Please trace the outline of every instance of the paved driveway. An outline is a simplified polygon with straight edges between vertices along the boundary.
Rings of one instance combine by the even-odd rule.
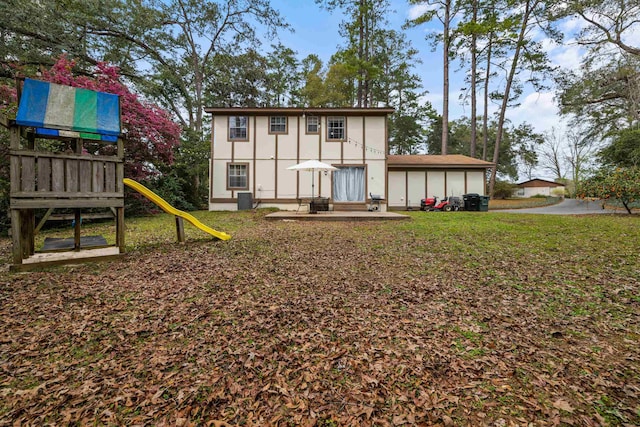
[[[603,209],[600,201],[587,201],[572,199],[565,199],[565,200],[555,205],[534,208],[518,209],[500,209],[492,210],[492,212],[524,213],[531,214],[544,214],[565,215],[588,214],[610,214],[618,212],[626,212],[624,209],[620,210]]]

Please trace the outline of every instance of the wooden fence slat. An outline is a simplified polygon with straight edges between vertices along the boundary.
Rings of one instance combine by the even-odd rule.
[[[93,172],[92,176],[93,184],[92,182],[93,188],[93,192],[100,193],[104,191],[104,162],[100,161],[94,161],[93,164]]]
[[[11,178],[10,176],[11,189],[11,193],[20,192],[21,190],[21,166],[20,157],[16,156],[11,156],[10,165],[10,170]]]
[[[64,160],[59,158],[53,158],[51,166],[51,190],[54,192],[65,192],[65,179]]]
[[[124,198],[95,199],[48,199],[42,200],[30,199],[11,199],[11,209],[26,209],[57,208],[81,208],[85,209],[92,208],[107,208],[114,207],[116,208],[124,206]]]
[[[21,191],[35,191],[35,158],[31,157],[22,157],[21,160],[22,165],[21,168]]]
[[[124,185],[123,181],[124,177],[124,164],[121,162],[117,163],[116,164],[116,186],[115,191],[119,192],[123,192],[124,190]]]
[[[116,172],[115,163],[107,163],[105,166],[105,187],[104,191],[109,192],[115,192],[116,186]]]
[[[37,165],[37,190],[41,192],[46,192],[51,191],[51,158],[38,158]]]
[[[43,157],[54,158],[69,159],[80,160],[87,159],[88,156],[85,154],[80,155],[71,153],[55,153],[43,151],[37,151],[22,149],[10,149],[10,155],[25,156],[37,157],[39,158]],[[117,157],[105,155],[91,155],[91,160],[110,161],[118,161]]]
[[[32,191],[30,192],[18,192],[12,193],[12,199],[18,199],[31,198],[36,199],[59,198],[94,198],[98,197],[101,198],[115,198],[122,197],[122,193],[116,192],[103,192],[99,193],[89,192],[44,192]]]
[[[89,160],[80,160],[79,163],[79,192],[92,192],[92,162]]]
[[[66,160],[65,165],[66,192],[78,192],[78,160]]]

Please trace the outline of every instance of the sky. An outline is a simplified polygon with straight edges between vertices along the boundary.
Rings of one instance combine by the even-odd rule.
[[[294,33],[282,32],[280,39],[284,45],[296,51],[300,60],[312,53],[317,54],[326,65],[332,54],[344,43],[339,34],[339,26],[344,17],[339,11],[329,12],[321,7],[313,0],[271,0],[271,5],[281,12],[293,29]],[[438,112],[442,112],[443,80],[442,49],[433,51],[431,43],[425,39],[426,35],[435,32],[442,32],[442,25],[437,21],[404,30],[402,26],[407,20],[419,16],[424,10],[419,6],[409,5],[407,0],[390,0],[392,12],[387,16],[390,28],[404,32],[414,48],[418,50],[422,62],[415,70],[422,80],[423,88],[428,91],[426,98]],[[533,126],[534,130],[539,133],[549,133],[553,131],[561,140],[568,130],[567,120],[559,115],[553,82],[547,82],[550,88],[537,93],[532,87],[525,87],[518,106],[510,108],[507,113],[507,118],[516,126],[525,122]],[[541,32],[535,33],[534,38],[541,43],[552,65],[565,70],[578,70],[586,51],[576,42],[575,35],[582,29],[583,21],[575,18],[565,20],[558,24],[558,29],[565,35],[562,44],[557,44]],[[464,72],[460,70],[459,62],[455,59],[450,68],[450,96],[449,119],[454,120],[464,116],[469,116],[471,106],[460,103],[461,89],[465,87],[464,80]],[[625,41],[631,45],[640,46],[640,23],[629,32]],[[546,179],[554,179],[540,165],[534,172],[535,177]],[[489,107],[490,115],[499,109],[498,104],[491,103]],[[482,111],[483,105],[478,105],[478,111]]]
[[[301,59],[312,53],[316,54],[326,63],[339,46],[344,43],[339,34],[339,26],[344,17],[339,11],[329,12],[318,5],[312,0],[271,0],[272,6],[281,12],[293,29],[293,33],[282,32],[280,38],[284,44],[298,53],[298,58]],[[420,12],[419,6],[410,6],[406,0],[391,0],[391,7],[395,12],[388,16],[391,28],[404,32],[418,51],[422,63],[415,69],[422,79],[423,86],[428,92],[426,97],[437,111],[441,114],[443,96],[442,91],[443,83],[442,50],[433,51],[430,43],[424,39],[429,32],[441,31],[441,26],[436,23],[426,24],[418,27],[402,30],[402,25],[407,19],[416,17]],[[553,89],[546,92],[538,93],[527,89],[521,99],[521,105],[510,110],[508,116],[516,125],[524,121],[533,125],[538,132],[549,131],[552,127],[563,128],[554,99]],[[469,115],[470,106],[460,104],[461,89],[466,86],[463,81],[464,75],[462,71],[457,71],[459,65],[458,61],[454,61],[451,67],[450,120]],[[559,46],[547,40],[545,46],[554,64],[572,68],[578,67],[582,53],[577,45],[572,45],[570,38],[567,43]],[[574,21],[565,23],[564,31],[573,32],[578,24]],[[499,106],[491,104],[490,108],[495,111]]]

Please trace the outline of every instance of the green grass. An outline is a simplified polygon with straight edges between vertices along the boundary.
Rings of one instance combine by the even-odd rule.
[[[546,422],[560,398],[575,410],[561,415],[575,425],[601,419],[613,426],[640,424],[638,400],[620,387],[639,383],[640,304],[640,215],[567,216],[472,212],[438,215],[410,212],[410,221],[329,223],[266,221],[266,212],[194,212],[203,223],[233,236],[228,242],[218,241],[185,223],[186,244],[176,243],[174,218],[166,214],[125,220],[127,255],[114,262],[62,267],[26,274],[0,273],[0,322],[3,326],[0,361],[11,369],[0,375],[3,403],[0,407],[0,424],[12,424],[14,414],[40,414],[54,424],[65,424],[60,408],[68,390],[79,390],[74,409],[86,415],[85,424],[106,425],[175,423],[175,416],[189,406],[189,423],[204,425],[202,420],[219,419],[234,425],[269,424],[388,425],[414,419],[417,425],[440,425],[445,416],[462,425],[492,425],[504,421],[530,425]],[[85,224],[82,233],[101,234],[109,231],[107,224]],[[44,231],[41,236],[70,237],[70,228]],[[1,239],[5,264],[10,263],[10,239]],[[28,391],[44,384],[48,385],[35,396]]]

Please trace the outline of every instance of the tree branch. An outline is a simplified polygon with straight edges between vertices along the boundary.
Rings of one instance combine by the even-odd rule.
[[[624,51],[633,55],[640,56],[640,49],[631,46],[625,43],[621,39],[621,30],[616,31],[613,35],[611,31],[602,24],[591,18],[587,16],[585,12],[582,10],[577,12],[582,18],[593,26],[601,31],[606,37],[607,41],[617,46]],[[619,20],[615,21],[619,23]]]

